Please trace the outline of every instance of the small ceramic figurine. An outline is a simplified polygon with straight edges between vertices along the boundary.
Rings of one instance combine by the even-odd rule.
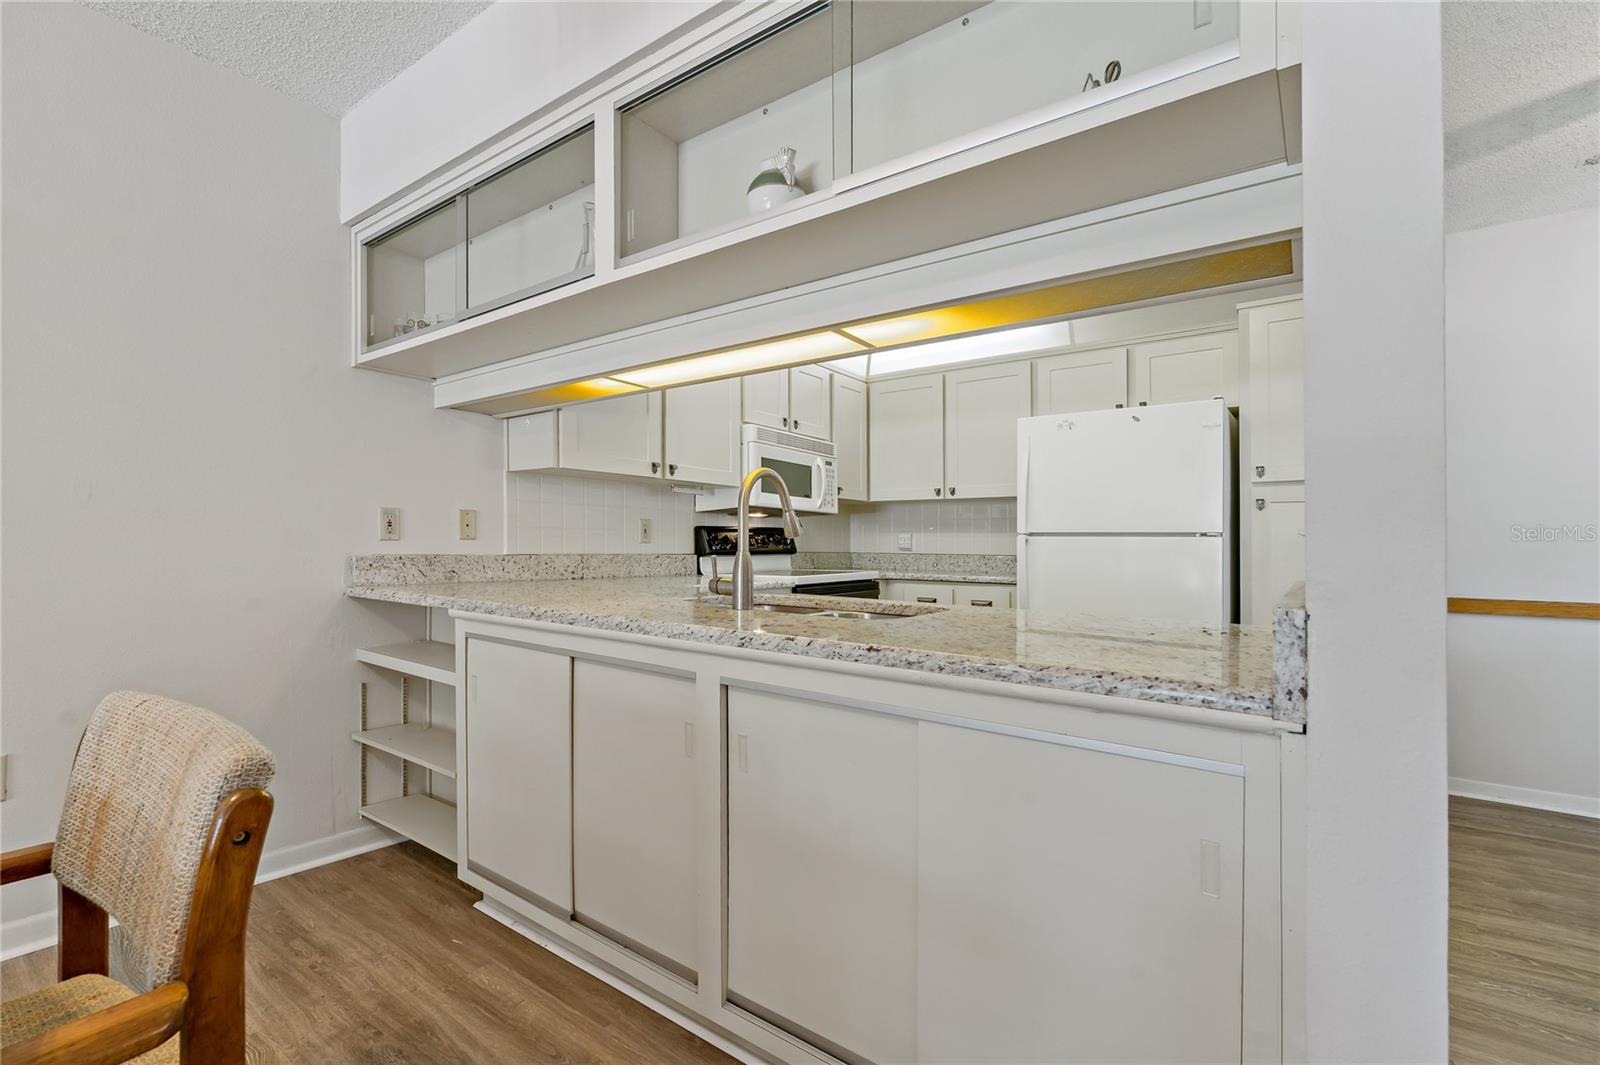
[[[776,155],[763,161],[747,190],[747,203],[750,213],[758,213],[803,197],[806,192],[796,184],[794,161],[797,153],[793,148],[782,147]]]

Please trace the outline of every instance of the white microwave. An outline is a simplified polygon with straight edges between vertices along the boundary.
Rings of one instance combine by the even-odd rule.
[[[816,513],[838,513],[835,449],[833,443],[746,422],[741,429],[742,475],[763,466],[773,469],[784,481],[796,511]],[[739,489],[735,487],[718,487],[696,495],[696,511],[726,511],[737,508]],[[751,493],[751,507],[775,513],[781,511],[781,500],[764,479]]]

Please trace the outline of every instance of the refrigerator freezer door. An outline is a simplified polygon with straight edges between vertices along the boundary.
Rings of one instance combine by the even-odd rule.
[[[1018,536],[1019,609],[1080,611],[1115,617],[1147,618],[1215,625],[1226,625],[1231,616],[1226,540],[1221,537],[1178,536],[1162,537],[1113,536]]]
[[[1220,532],[1227,529],[1231,478],[1230,414],[1220,399],[1194,402],[1035,417],[1019,421],[1019,533],[1107,533]]]

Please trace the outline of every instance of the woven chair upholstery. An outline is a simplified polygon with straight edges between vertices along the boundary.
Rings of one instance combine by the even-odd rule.
[[[122,984],[106,976],[92,974],[79,976],[0,1003],[0,1049],[133,998],[135,994]],[[153,1050],[130,1059],[125,1065],[180,1065],[180,1038],[175,1036]]]
[[[72,769],[54,851],[53,870],[61,882],[116,918],[123,928],[123,960],[127,977],[141,992],[179,978],[196,873],[218,802],[236,789],[266,787],[275,772],[272,754],[242,729],[208,711],[159,696],[121,690],[105,697],[93,714]]]

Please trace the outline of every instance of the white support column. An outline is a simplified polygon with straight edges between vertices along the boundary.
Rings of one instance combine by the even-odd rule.
[[[1447,828],[1445,744],[1445,491],[1444,468],[1441,62],[1440,4],[1429,2],[1304,4],[1304,212],[1306,301],[1307,562],[1312,706],[1307,741],[1306,880],[1306,1056],[1313,1062],[1445,1062],[1448,1054],[1447,959]]]

